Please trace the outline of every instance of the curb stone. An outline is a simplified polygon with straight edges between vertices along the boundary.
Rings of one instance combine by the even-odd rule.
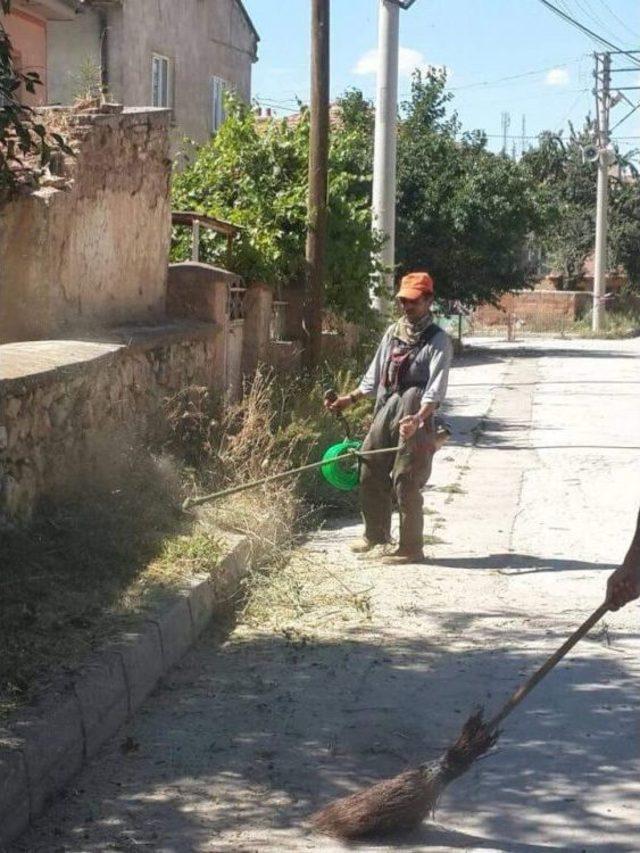
[[[145,621],[138,630],[125,634],[98,653],[84,666],[67,690],[47,693],[34,708],[24,712],[0,731],[0,851],[26,829],[29,823],[43,811],[49,802],[80,770],[84,762],[129,719],[155,687],[160,679],[184,655],[214,616],[228,611],[252,562],[259,554],[253,552],[250,540],[245,537],[239,539],[218,566],[214,576],[198,582],[166,610]]]

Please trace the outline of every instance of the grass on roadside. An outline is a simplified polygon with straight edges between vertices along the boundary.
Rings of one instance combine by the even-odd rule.
[[[88,653],[121,629],[132,627],[136,619],[180,590],[194,574],[214,571],[221,552],[221,543],[216,533],[186,519],[177,507],[175,496],[157,458],[138,455],[128,466],[119,489],[97,488],[41,508],[30,525],[4,529],[0,534],[0,648],[0,717],[31,698],[56,673],[76,667]]]
[[[640,334],[640,310],[628,308],[626,309],[615,309],[607,311],[604,314],[601,330],[597,332],[592,331],[592,319],[590,314],[579,320],[571,327],[570,336],[588,339],[616,339],[630,337]]]
[[[313,522],[324,507],[354,508],[353,494],[337,494],[316,474],[249,491],[203,507],[189,516],[179,509],[185,494],[219,489],[279,472],[319,457],[326,447],[342,437],[341,425],[321,408],[324,389],[333,383],[340,391],[354,383],[349,373],[330,374],[327,369],[312,377],[281,380],[258,374],[246,390],[242,401],[223,412],[205,388],[188,388],[166,401],[161,430],[170,437],[155,452],[124,436],[109,436],[101,453],[101,476],[87,473],[83,481],[92,484],[40,508],[29,525],[0,529],[0,717],[32,698],[57,672],[75,668],[86,655],[120,630],[130,627],[151,609],[161,605],[197,576],[215,571],[228,533],[247,535],[260,551],[264,564],[282,565],[282,542],[291,539],[293,529]],[[260,586],[276,576],[272,570],[251,577]]]

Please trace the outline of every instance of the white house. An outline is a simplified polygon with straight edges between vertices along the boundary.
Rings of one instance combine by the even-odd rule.
[[[252,63],[257,60],[258,34],[241,0],[14,0],[11,14],[3,16],[3,23],[13,42],[17,64],[23,71],[36,70],[44,82],[34,101],[40,104],[68,104],[77,98],[105,87],[110,98],[127,106],[164,106],[172,108],[177,132],[201,143],[219,126],[222,119],[222,98],[225,88],[232,88],[245,100],[250,100]],[[25,100],[34,100],[25,94]]]

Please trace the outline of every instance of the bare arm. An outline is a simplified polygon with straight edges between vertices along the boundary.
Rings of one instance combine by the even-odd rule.
[[[448,382],[449,371],[453,355],[452,345],[448,336],[444,335],[440,346],[433,353],[430,360],[429,380],[421,399],[421,407],[415,415],[407,416],[400,421],[400,433],[403,438],[410,438],[419,426],[435,413],[445,398]]]
[[[380,380],[383,365],[384,353],[388,336],[389,335],[385,334],[377,349],[376,353],[358,387],[350,393],[345,395],[339,396],[334,402],[330,403],[325,402],[325,406],[332,411],[339,412],[347,408],[361,398],[366,397],[374,396],[377,390]]]
[[[635,533],[622,565],[612,573],[607,582],[607,600],[612,610],[616,610],[640,596],[640,514],[639,512]]]

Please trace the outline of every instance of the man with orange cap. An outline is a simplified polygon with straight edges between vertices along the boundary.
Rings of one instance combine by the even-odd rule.
[[[452,355],[452,346],[448,335],[433,322],[431,311],[434,295],[433,279],[427,272],[416,272],[403,276],[397,296],[403,315],[388,328],[368,369],[357,389],[325,405],[338,413],[362,397],[376,397],[374,419],[362,449],[371,450],[402,445],[396,453],[374,455],[363,460],[360,479],[360,494],[365,528],[363,541],[352,548],[355,552],[366,553],[391,541],[392,494],[395,494],[400,516],[400,536],[397,550],[384,558],[386,562],[412,563],[423,560],[423,500],[421,491],[430,476],[435,445],[434,414],[445,398]]]

